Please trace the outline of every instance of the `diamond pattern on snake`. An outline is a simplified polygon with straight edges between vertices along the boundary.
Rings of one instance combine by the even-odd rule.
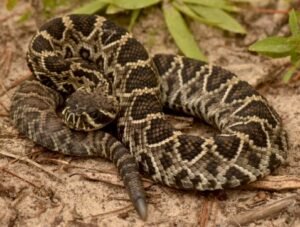
[[[233,73],[216,66],[212,66],[200,61],[176,55],[158,54],[150,58],[143,45],[124,29],[100,16],[90,15],[69,15],[52,19],[41,26],[30,42],[27,57],[28,65],[34,76],[34,80],[24,82],[16,92],[13,98],[11,108],[11,118],[18,130],[36,143],[51,150],[68,155],[85,156],[98,156],[112,160],[118,169],[134,206],[141,217],[145,219],[147,214],[146,197],[141,181],[139,171],[155,181],[170,187],[202,191],[229,188],[254,181],[270,173],[285,161],[288,146],[286,134],[279,116],[266,100],[247,83],[238,79]],[[213,137],[194,136],[182,133],[166,121],[162,106],[202,119],[220,131]],[[118,132],[117,138],[101,129],[108,124],[116,123]],[[62,108],[62,119],[57,113],[57,108]]]

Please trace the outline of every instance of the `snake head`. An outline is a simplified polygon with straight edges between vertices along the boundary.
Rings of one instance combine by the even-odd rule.
[[[89,131],[96,130],[102,128],[111,122],[115,119],[119,111],[119,103],[115,97],[110,95],[104,94],[97,92],[91,92],[84,90],[78,90],[71,94],[66,101],[66,106],[62,112],[64,121],[66,125],[75,130],[84,131]]]

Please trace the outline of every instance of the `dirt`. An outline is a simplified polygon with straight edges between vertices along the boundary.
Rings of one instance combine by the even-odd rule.
[[[17,85],[30,76],[25,59],[25,55],[28,43],[36,28],[36,16],[22,23],[18,22],[21,14],[30,7],[28,3],[21,2],[16,9],[10,12],[5,9],[3,0],[0,4],[0,166],[0,226],[166,226],[230,226],[229,221],[245,212],[254,211],[280,200],[299,195],[300,188],[277,191],[275,186],[270,190],[258,189],[254,190],[247,186],[242,189],[233,189],[209,193],[203,192],[189,192],[172,189],[156,184],[145,182],[148,198],[148,218],[146,222],[142,221],[134,211],[113,165],[102,159],[84,159],[64,156],[47,151],[28,140],[14,128],[8,116],[11,97]],[[270,1],[254,1],[241,12],[237,17],[247,29],[247,35],[235,35],[188,20],[191,29],[197,41],[212,63],[220,65],[234,72],[242,79],[247,81],[254,86],[265,96],[281,117],[289,136],[289,148],[287,162],[271,175],[286,178],[293,176],[299,183],[300,169],[300,144],[298,138],[300,131],[300,83],[296,76],[289,84],[283,84],[281,76],[289,59],[269,59],[247,51],[247,47],[257,39],[271,35],[284,35],[288,33],[287,14],[278,14],[276,10],[270,12],[256,9],[268,8],[285,10],[285,1],[268,0]],[[143,11],[133,31],[134,36],[144,44],[151,54],[160,53],[180,53],[169,34],[163,20],[162,12],[157,6]],[[278,213],[272,212],[263,219],[254,220],[243,226],[300,226],[299,202],[294,198],[294,202],[285,207]],[[195,134],[211,133],[211,129],[200,122],[192,125],[193,118],[177,118],[171,115],[170,119],[177,127],[181,127],[185,132]],[[287,183],[283,179],[281,187]]]

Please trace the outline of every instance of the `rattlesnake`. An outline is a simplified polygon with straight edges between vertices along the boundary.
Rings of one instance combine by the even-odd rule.
[[[86,156],[99,156],[111,159],[116,164],[128,190],[132,201],[142,217],[146,216],[145,196],[138,175],[136,162],[140,170],[155,181],[171,187],[186,189],[213,190],[234,187],[250,182],[268,174],[280,165],[286,159],[287,145],[287,138],[279,116],[263,97],[256,92],[248,83],[240,80],[232,73],[216,66],[182,56],[158,54],[150,58],[144,47],[125,30],[100,16],[80,15],[70,15],[53,19],[44,24],[33,38],[29,46],[28,57],[28,65],[37,80],[24,82],[14,95],[11,108],[11,118],[18,129],[35,142],[49,149],[71,155]],[[200,118],[219,129],[220,133],[212,137],[191,136],[175,129],[166,120],[162,110],[163,106]],[[65,98],[68,106],[64,109],[65,121],[72,129],[89,130],[101,127],[115,118],[120,142],[108,133],[98,130],[87,132],[71,130],[64,124],[56,113],[56,108],[64,103]],[[99,101],[104,107],[103,111],[98,109]]]

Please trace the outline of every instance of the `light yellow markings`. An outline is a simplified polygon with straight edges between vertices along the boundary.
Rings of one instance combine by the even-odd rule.
[[[269,134],[264,125],[262,124],[261,120],[261,118],[259,122],[261,126],[263,131],[264,131],[264,133],[266,136],[267,145],[267,149],[271,149],[272,145],[271,143],[271,139]]]
[[[208,79],[212,74],[213,70],[213,66],[211,64],[209,65],[205,65],[205,67],[208,71],[208,73],[204,75],[203,88],[203,92],[206,93],[210,93],[206,90],[207,86]]]
[[[88,123],[95,129],[101,128],[102,127],[109,123],[111,122],[106,122],[97,124],[94,120],[95,119],[91,118],[89,114],[85,113],[82,114],[86,117]]]
[[[179,56],[175,58],[176,63],[180,65],[179,69],[176,73],[176,77],[178,78],[178,87],[182,87],[183,86],[183,82],[181,74],[182,72],[183,65],[182,61],[182,57]],[[182,89],[178,89],[178,90],[173,91],[170,99],[170,103],[172,103],[173,104],[179,93],[182,92]],[[173,76],[175,75],[170,75]]]
[[[205,139],[205,141],[201,146],[201,147],[198,148],[199,152],[199,154],[190,161],[184,161],[188,164],[187,165],[191,167],[200,161],[203,157],[205,155],[210,151],[216,147],[212,146],[211,150],[207,149],[206,146],[209,145],[214,145],[214,140],[213,140],[209,138],[206,139],[207,138],[203,138],[201,139]],[[180,155],[179,158],[181,159]],[[224,159],[223,156],[222,159]],[[200,136],[199,138],[201,138]],[[179,155],[178,153],[177,155]]]
[[[180,66],[178,71],[177,74],[178,79],[179,83],[179,86],[182,87],[184,83],[183,82],[182,75],[181,77],[183,66],[184,68],[183,61],[183,57],[178,57],[176,58],[178,65],[179,63],[179,67]]]
[[[269,151],[272,145],[271,144],[269,140],[270,139],[268,133],[265,129],[262,123],[262,120],[258,118],[257,117],[258,121],[256,121],[253,119],[248,119],[248,120],[243,122],[239,122],[232,124],[228,126],[227,127],[232,134],[237,136],[243,141],[244,141],[248,142],[251,147],[255,149],[265,152]],[[267,141],[267,147],[263,147],[257,146],[255,145],[253,140],[251,139],[250,138],[248,134],[246,133],[234,131],[228,128],[230,128],[234,126],[242,125],[247,124],[252,122],[259,123],[262,128],[263,131],[266,137]]]
[[[110,149],[110,156],[111,154],[112,156],[112,151],[115,151],[117,146],[119,146],[119,143],[118,142],[114,142],[111,146],[111,147],[108,148],[108,149]],[[104,134],[108,136],[106,136],[107,138],[106,137],[106,142],[105,145],[107,143],[110,138],[109,139],[110,135],[108,134]],[[107,148],[107,147],[104,147],[104,149],[107,149]],[[113,157],[111,156],[111,160]]]
[[[96,20],[95,27],[100,28],[101,28],[103,24],[106,20],[104,17],[98,16],[97,15]]]
[[[134,120],[133,119],[130,115],[129,117],[130,121],[134,124],[141,124],[147,122],[149,122],[154,119],[164,119],[164,117],[163,113],[159,112],[160,113],[151,114],[147,114],[147,115],[144,119]]]
[[[53,50],[54,50],[53,44],[52,41],[53,38],[52,37],[47,31],[42,31],[40,32],[36,35],[34,39],[36,39],[38,36],[42,36],[44,39],[48,40]],[[41,53],[37,52],[31,47],[31,52],[32,50],[35,54],[43,56],[52,56],[54,55],[53,51],[51,51],[43,50]],[[35,40],[31,42],[31,46],[32,46]]]
[[[173,59],[177,59],[176,60],[171,62],[171,67],[162,75],[160,76],[164,77],[168,77],[172,75],[170,74],[175,70],[177,63],[176,61],[178,59],[176,58]],[[157,72],[156,65],[155,67],[155,68]],[[157,73],[158,75],[158,72]]]
[[[90,33],[88,37],[84,36],[80,33],[81,38],[85,41],[88,42],[94,41],[93,40],[95,36],[96,35],[99,39],[98,35],[99,35],[98,31],[99,33],[99,27],[100,29],[102,25],[105,20],[105,18],[98,16],[96,17],[96,21],[93,26],[94,26],[94,28],[92,32]]]
[[[253,101],[260,101],[265,104],[266,104],[262,97],[261,96],[253,95],[254,96],[246,97],[243,102],[244,104],[235,110],[232,114],[232,115],[236,115],[236,113],[240,111],[246,107],[247,105]]]
[[[159,87],[155,87],[153,88],[144,88],[138,89],[140,88],[135,89],[129,93],[120,93],[120,91],[116,91],[119,97],[120,96],[122,98],[127,98],[139,96],[146,94],[157,95],[159,97],[158,95],[160,91],[160,88]]]
[[[28,129],[29,137],[31,138],[35,138],[36,132],[34,126],[36,122],[39,122],[39,119],[33,119],[32,121],[28,123]],[[34,107],[28,107],[27,110],[25,109],[27,108],[24,108],[26,111],[25,111],[20,108],[21,112],[20,110],[22,116],[21,117],[23,120],[25,115],[26,116],[29,113],[38,113],[41,111],[38,108]],[[39,126],[39,123],[38,124]]]
[[[76,128],[78,129],[81,122],[81,118],[79,117],[78,117],[76,122],[75,127]]]
[[[64,16],[66,17],[62,17],[62,20],[64,24],[67,29],[73,29],[73,25],[72,21],[69,16]]]
[[[244,140],[238,136],[237,136],[240,140],[239,146],[235,156],[232,160],[230,160],[231,163],[236,163],[237,159],[239,158],[244,146]],[[223,159],[220,160],[224,161],[228,161],[229,160],[224,159],[224,156]],[[219,155],[219,154],[218,152],[214,153]],[[221,155],[220,156],[221,158]]]
[[[146,143],[148,148],[155,148],[160,147],[165,144],[176,139],[177,139],[178,136],[183,134],[181,133],[183,132],[177,131],[173,131],[173,135],[166,139],[161,141],[161,142],[153,144],[149,144],[148,142]],[[146,138],[146,135],[144,135],[144,138]],[[151,127],[150,125],[149,129]]]
[[[65,131],[63,130],[61,130],[54,133],[55,134],[50,135],[50,137],[52,140],[55,147],[55,149],[53,150],[57,151],[59,150],[61,145],[61,140],[60,142],[58,138],[60,135],[64,135],[65,138],[65,135]],[[66,144],[70,142],[68,139],[67,141],[68,137],[66,137],[65,139],[65,143],[63,144]]]
[[[187,83],[182,86],[187,87],[191,86],[191,84],[193,84],[198,80],[199,80],[200,77],[203,77],[207,74],[204,74],[205,70],[207,69],[207,65],[203,65],[200,67],[200,71],[199,69],[195,74],[194,78],[190,79]],[[199,88],[199,90],[201,89],[202,92],[203,88],[200,88]]]
[[[115,148],[117,145],[117,143],[114,143],[110,146],[112,147],[107,148],[106,146],[110,136],[109,134],[105,133],[103,137],[102,139],[101,137],[101,143],[100,142],[99,140],[100,145],[101,144],[101,145],[102,151],[103,156],[108,158],[113,161],[112,152]],[[109,155],[106,155],[107,154]]]
[[[116,164],[118,168],[119,166],[120,168],[120,164],[124,161],[132,157],[131,156],[129,153],[126,153],[122,155],[121,158],[118,159]]]
[[[65,108],[62,113],[62,114],[66,116],[66,120],[70,125],[70,123],[74,126],[76,123],[75,114],[69,111],[69,107]]]
[[[250,178],[250,182],[255,181],[257,178],[257,176],[256,176],[251,172],[247,170],[247,169],[240,166],[236,164],[235,164],[232,166],[238,169],[243,173],[249,177]]]
[[[155,181],[160,182],[162,181],[162,177],[161,172],[159,169],[158,165],[156,165],[160,162],[156,162],[154,156],[152,155],[147,154],[147,155],[151,160],[152,167],[155,169],[155,173],[156,174],[152,175],[152,179]],[[147,170],[149,171],[149,167]]]
[[[182,185],[183,183],[184,188],[191,189],[194,187],[192,182],[191,179],[193,179],[195,176],[196,175],[190,168],[186,167],[182,169],[186,170],[188,174],[187,175],[187,176],[182,179],[181,180]]]
[[[234,85],[240,82],[240,80],[236,77],[234,77],[230,79],[229,82],[225,83],[227,84],[225,85],[229,87],[227,88],[225,93],[221,101],[223,103],[225,103],[225,101],[228,97],[229,93],[230,93]],[[240,100],[235,100],[230,103],[228,104],[232,104],[235,103],[237,103],[235,102]]]
[[[101,42],[102,46],[102,48],[103,52],[107,52],[108,51],[114,46],[119,44],[118,49],[117,48],[116,53],[119,53],[122,46],[126,43],[129,38],[132,38],[132,35],[129,33],[125,33],[121,38],[117,40],[106,45],[104,45],[106,44]],[[111,33],[111,35],[117,34],[115,33]],[[106,39],[108,40],[111,38],[109,37]],[[101,36],[103,35],[102,33]]]

